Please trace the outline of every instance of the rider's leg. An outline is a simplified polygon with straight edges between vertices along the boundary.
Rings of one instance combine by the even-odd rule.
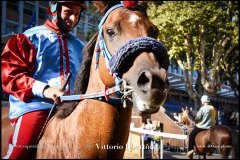
[[[9,141],[9,147],[7,153],[5,157],[2,158],[6,159],[19,159],[17,158],[23,159],[27,158],[32,159],[30,158],[35,158],[36,148],[35,144],[39,134],[45,122],[49,112],[47,111],[33,111],[35,112],[30,112],[25,114],[20,117],[15,121],[14,126],[15,126],[13,134],[10,136]]]
[[[203,129],[196,127],[191,131],[190,135],[189,133],[189,138],[188,151],[187,155],[188,157],[191,156],[194,152],[195,138],[195,137],[197,134],[198,133],[203,130]]]

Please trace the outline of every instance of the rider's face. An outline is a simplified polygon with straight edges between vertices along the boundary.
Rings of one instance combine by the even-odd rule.
[[[60,8],[60,12],[58,12],[59,16],[58,14],[59,19],[58,17],[58,23],[57,21],[58,26],[60,29],[61,30],[65,32],[69,32],[69,31],[73,30],[74,27],[77,23],[80,15],[81,9],[81,7],[77,5],[73,4],[62,4]]]

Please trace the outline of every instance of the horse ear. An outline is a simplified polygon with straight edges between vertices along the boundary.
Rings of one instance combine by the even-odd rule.
[[[108,2],[106,1],[93,1],[94,6],[97,8],[98,12],[102,13],[103,14],[105,9],[106,9]]]
[[[138,1],[138,5],[143,9],[146,11],[148,7],[148,3],[147,5],[148,1]]]
[[[182,112],[184,112],[185,111],[183,107],[182,108]]]

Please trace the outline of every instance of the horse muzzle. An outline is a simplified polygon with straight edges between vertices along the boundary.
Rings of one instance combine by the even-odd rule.
[[[137,83],[134,88],[134,90],[132,94],[132,99],[134,107],[139,111],[143,113],[147,113],[150,114],[158,112],[158,111],[160,107],[165,101],[167,97],[167,94],[169,90],[169,83],[164,81],[167,81],[167,79],[165,80],[162,79],[145,70],[140,74],[138,78]]]
[[[133,106],[137,108],[141,112],[153,113],[157,112],[166,99],[169,88],[169,83],[167,79],[167,70],[169,63],[169,59],[166,48],[159,42],[152,38],[148,37],[140,37],[128,41],[128,42],[119,49],[115,55],[113,55],[109,62],[110,74],[115,74],[115,76],[121,78],[126,81],[133,90],[132,94],[132,98]]]

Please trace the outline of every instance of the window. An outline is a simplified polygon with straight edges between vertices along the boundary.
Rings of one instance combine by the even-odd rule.
[[[5,34],[17,33],[18,32],[18,28],[17,24],[13,24],[8,22],[6,25],[6,33]]]
[[[96,27],[94,27],[90,25],[89,24],[87,31],[85,39],[85,41],[89,41],[98,30],[97,31]]]
[[[78,24],[77,28],[77,32],[80,34],[84,34],[84,23],[80,21]]]
[[[46,12],[46,9],[44,8],[40,8],[39,6],[39,18],[43,20],[46,20],[48,15]]]
[[[26,14],[32,16],[34,11],[35,6],[31,4],[25,2],[24,5],[24,14]]]
[[[18,9],[18,1],[7,1],[7,8],[10,9],[17,11]]]

